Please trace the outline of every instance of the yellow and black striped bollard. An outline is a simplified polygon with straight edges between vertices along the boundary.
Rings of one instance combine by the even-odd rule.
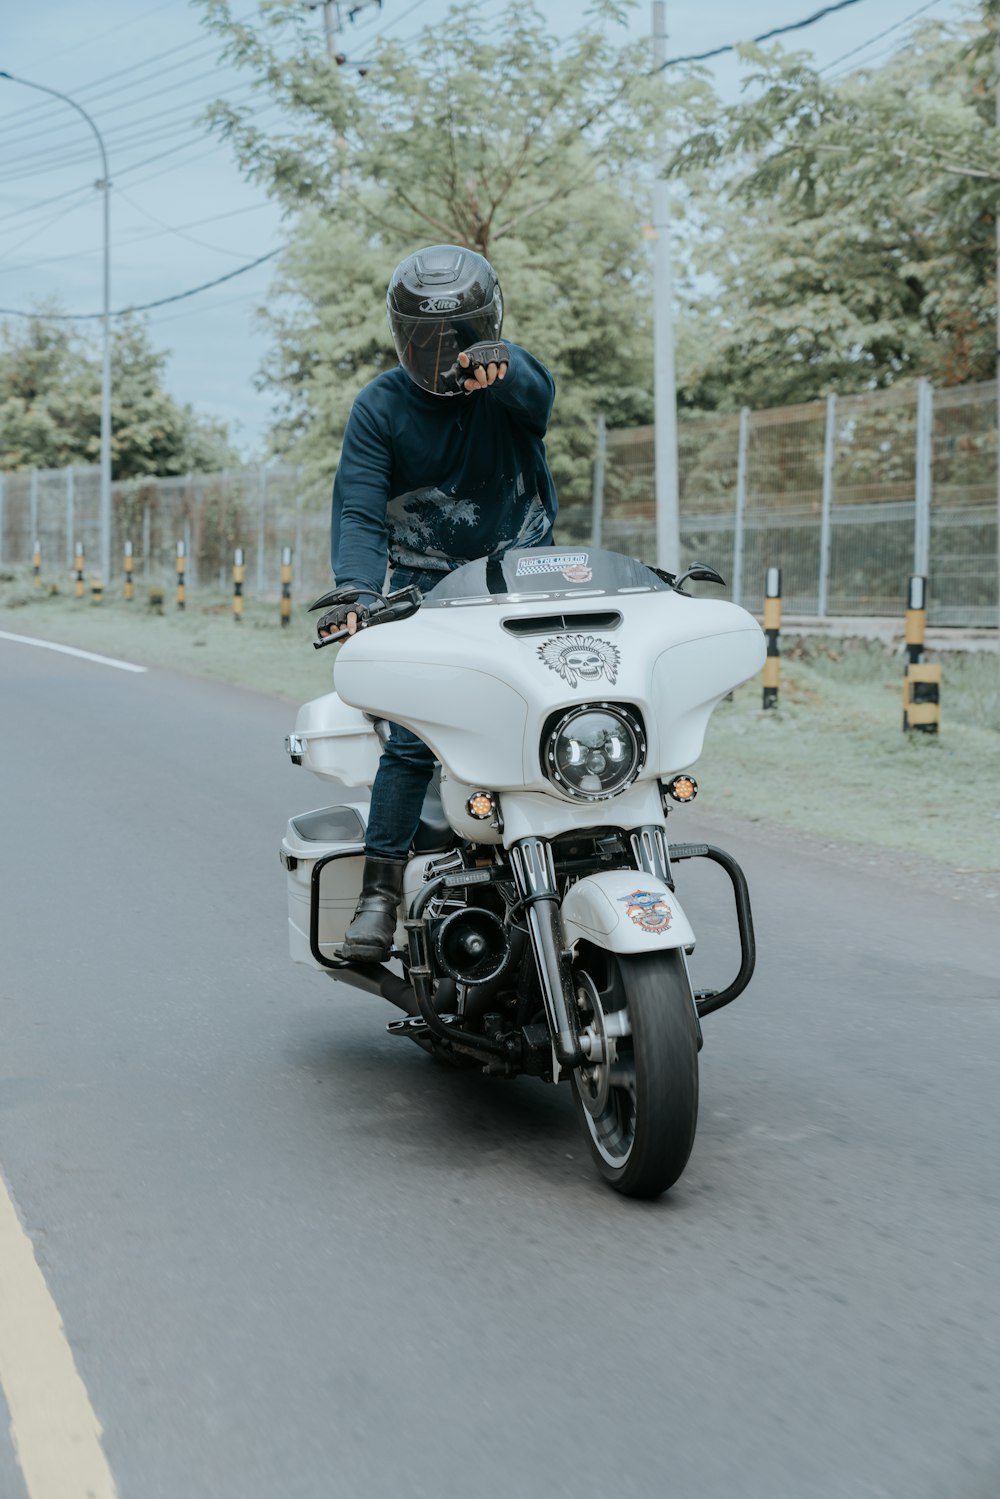
[[[236,548],[234,552],[233,577],[233,614],[235,622],[240,622],[243,616],[244,604],[244,598],[243,591],[245,579],[245,556],[243,548]]]
[[[36,589],[42,587],[41,572],[41,563],[42,559],[41,544],[40,540],[36,539],[34,543],[32,560],[34,585]]]
[[[774,566],[767,569],[766,580],[763,626],[767,644],[767,656],[763,670],[763,690],[762,705],[765,710],[778,707],[780,664],[781,591],[781,569]]]
[[[85,552],[82,542],[77,541],[75,552],[75,570],[74,593],[76,598],[81,599],[85,596],[85,580],[84,576],[85,560]]]
[[[176,546],[176,570],[177,574],[176,603],[178,610],[184,611],[186,600],[185,570],[186,564],[186,546],[184,541],[177,541]]]
[[[941,664],[929,664],[923,660],[926,620],[926,577],[912,574],[909,579],[905,628],[905,642],[907,663],[904,688],[903,730],[935,734],[939,732],[940,714],[940,688],[942,673]]]
[[[281,626],[285,627],[290,624],[291,606],[292,562],[292,549],[285,546],[282,550],[281,565],[281,600],[280,604]]]
[[[124,541],[123,554],[124,582],[123,587],[124,600],[131,602],[134,598],[133,568],[134,564],[132,541]]]
[[[92,577],[90,585],[91,601],[95,604],[102,602],[103,598],[103,581],[98,577]]]

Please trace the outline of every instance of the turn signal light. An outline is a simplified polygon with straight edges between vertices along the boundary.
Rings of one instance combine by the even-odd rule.
[[[495,800],[490,792],[481,791],[473,794],[467,802],[466,807],[468,814],[478,820],[486,820],[493,815],[495,808]]]
[[[698,793],[698,784],[692,776],[686,775],[680,775],[675,777],[666,784],[666,791],[672,799],[679,803],[687,803],[693,801]]]

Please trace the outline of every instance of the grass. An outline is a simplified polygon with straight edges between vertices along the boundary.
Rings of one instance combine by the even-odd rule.
[[[922,854],[935,864],[979,872],[1000,871],[1000,665],[994,652],[943,653],[942,730],[940,736],[901,732],[903,666],[899,654],[875,642],[787,636],[782,639],[780,709],[762,713],[759,681],[748,682],[715,712],[697,771],[703,804],[718,811],[793,828],[825,838]],[[247,599],[244,622],[235,625],[228,599],[197,597],[179,614],[167,589],[162,614],[151,609],[141,586],[134,602],[74,600],[70,584],[54,594],[32,588],[30,576],[0,571],[0,629],[54,640],[143,663],[218,678],[301,702],[329,690],[332,652],[316,654],[311,647],[313,618],[297,607],[290,628],[280,628],[278,606]]]

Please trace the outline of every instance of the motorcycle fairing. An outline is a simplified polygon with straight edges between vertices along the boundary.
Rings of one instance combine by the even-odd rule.
[[[618,954],[650,953],[673,948],[691,949],[696,941],[693,929],[674,891],[653,876],[638,870],[601,871],[580,879],[568,891],[562,903],[561,914],[567,947],[583,940]]]

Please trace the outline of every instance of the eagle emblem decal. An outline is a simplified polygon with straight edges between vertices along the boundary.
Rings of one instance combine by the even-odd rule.
[[[663,900],[661,892],[637,890],[628,895],[617,899],[627,905],[627,914],[636,925],[651,935],[662,935],[668,930],[672,922],[672,908]]]
[[[552,637],[538,647],[538,654],[542,662],[561,677],[573,689],[581,682],[594,683],[605,677],[612,685],[616,684],[620,661],[620,650],[610,642],[591,635],[576,634]]]

